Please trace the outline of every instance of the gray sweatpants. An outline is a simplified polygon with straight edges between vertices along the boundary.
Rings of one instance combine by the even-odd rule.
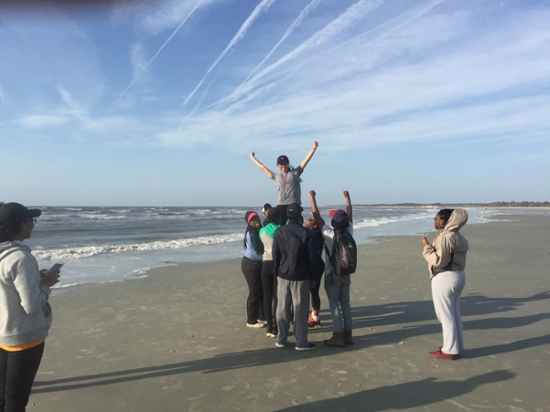
[[[286,344],[288,336],[289,328],[291,317],[291,304],[294,308],[294,331],[296,342],[296,347],[303,348],[307,347],[309,343],[307,338],[308,334],[308,319],[310,303],[310,281],[289,281],[278,277],[277,290],[277,295],[278,301],[276,314],[278,329],[277,344]]]

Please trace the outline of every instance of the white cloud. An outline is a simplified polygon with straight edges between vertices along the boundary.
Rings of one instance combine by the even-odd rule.
[[[236,150],[243,150],[253,139],[256,145],[271,145],[275,138],[279,145],[292,145],[299,139],[310,141],[312,136],[339,144],[341,149],[411,140],[464,138],[477,139],[514,136],[535,138],[550,127],[550,122],[544,114],[550,109],[547,97],[541,98],[539,91],[531,92],[525,86],[548,83],[548,52],[550,37],[543,15],[526,14],[519,20],[508,20],[505,24],[483,34],[479,32],[475,15],[465,12],[446,14],[441,10],[425,14],[436,2],[425,3],[425,10],[413,10],[377,32],[364,34],[321,53],[316,52],[303,56],[292,66],[280,64],[271,66],[273,78],[252,89],[235,104],[229,106],[227,100],[192,115],[181,128],[180,139],[176,132],[169,132],[170,139],[159,138],[160,144],[172,146],[185,145],[198,141],[208,142],[231,141]]]
[[[19,123],[25,127],[32,129],[39,129],[56,127],[64,124],[68,122],[68,118],[64,117],[46,114],[38,114],[36,115],[30,115],[26,116],[19,120]]]

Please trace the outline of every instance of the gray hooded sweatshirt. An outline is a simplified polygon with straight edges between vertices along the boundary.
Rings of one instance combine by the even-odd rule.
[[[458,208],[453,210],[449,219],[445,226],[434,240],[432,245],[424,246],[423,255],[429,266],[430,278],[432,278],[439,273],[444,271],[459,270],[464,270],[466,263],[466,254],[469,248],[468,241],[458,232],[466,223],[468,219],[468,214],[463,208]]]
[[[37,262],[29,247],[18,241],[0,243],[0,345],[7,346],[15,346],[46,338],[52,319],[51,309],[48,303],[48,298],[51,292],[50,288],[42,284]]]

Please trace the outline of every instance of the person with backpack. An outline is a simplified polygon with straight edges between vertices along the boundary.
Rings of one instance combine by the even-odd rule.
[[[274,173],[264,165],[260,161],[256,159],[254,151],[250,153],[250,157],[254,164],[260,168],[267,176],[278,184],[278,191],[277,208],[281,210],[283,217],[282,224],[286,224],[287,218],[286,211],[289,205],[295,203],[301,205],[301,175],[314,154],[318,146],[318,142],[314,140],[312,148],[298,167],[294,168],[290,166],[288,156],[282,155],[277,158],[277,167],[281,173]]]
[[[352,333],[353,328],[350,301],[350,274],[355,272],[357,263],[357,247],[353,238],[352,213],[352,208],[349,191],[342,191],[346,202],[346,211],[339,209],[330,211],[331,221],[331,227],[326,225],[320,214],[316,201],[316,192],[311,190],[309,194],[312,212],[318,227],[321,227],[325,242],[325,289],[328,297],[334,332],[332,337],[324,341],[325,345],[336,347],[343,347],[347,344],[353,344]]]

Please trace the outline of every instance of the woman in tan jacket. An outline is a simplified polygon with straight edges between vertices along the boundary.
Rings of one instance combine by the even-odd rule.
[[[468,247],[468,242],[459,232],[460,228],[464,226],[468,219],[468,214],[464,209],[459,208],[455,209],[443,209],[439,211],[434,219],[434,225],[440,232],[434,239],[431,246],[426,237],[422,235],[423,256],[428,263],[431,281],[433,302],[437,318],[441,322],[443,331],[443,345],[436,351],[430,352],[431,357],[452,360],[456,359],[464,349],[463,329],[460,313],[460,298],[466,282],[466,276],[464,272]]]

